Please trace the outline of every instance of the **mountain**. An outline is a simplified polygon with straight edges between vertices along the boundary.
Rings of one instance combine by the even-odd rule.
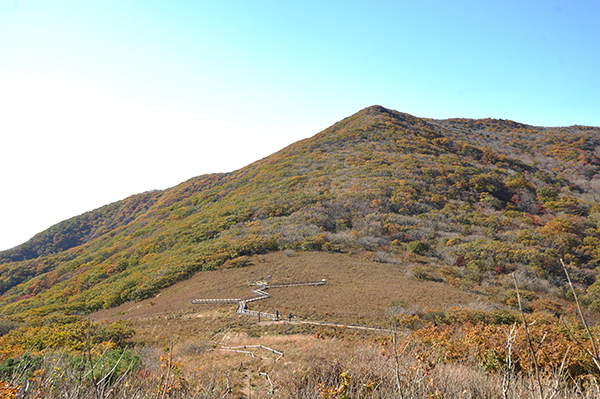
[[[600,127],[535,127],[506,120],[484,119],[457,119],[439,120],[420,118],[374,105],[352,115],[311,138],[299,141],[268,157],[231,173],[198,176],[169,189],[139,194],[57,224],[18,247],[0,253],[0,313],[26,317],[87,313],[155,295],[158,291],[203,270],[245,266],[250,255],[283,249],[341,252],[353,247],[368,250],[372,261],[387,262],[398,254],[408,254],[421,263],[412,270],[416,279],[443,281],[465,290],[482,290],[500,295],[495,287],[507,286],[507,273],[518,271],[528,291],[561,294],[566,283],[557,260],[564,258],[588,308],[600,311],[600,283],[596,282],[600,256]]]

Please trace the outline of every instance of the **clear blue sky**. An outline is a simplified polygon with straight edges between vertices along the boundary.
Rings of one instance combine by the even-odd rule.
[[[376,104],[423,117],[506,118],[533,125],[560,126],[576,124],[600,126],[600,0],[359,1],[148,1],[68,1],[0,0],[0,185],[0,250],[19,244],[56,222],[142,191],[167,188],[199,174],[232,171],[272,153],[293,142],[312,135],[367,106]]]

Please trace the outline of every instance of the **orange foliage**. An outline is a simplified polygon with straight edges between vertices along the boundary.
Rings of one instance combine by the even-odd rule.
[[[6,399],[10,399],[15,398],[20,388],[20,386],[13,386],[8,383],[9,382],[4,382],[0,380],[0,398]]]
[[[437,326],[431,324],[415,332],[421,343],[430,345],[441,361],[448,362],[467,362],[475,360],[486,369],[497,371],[505,367],[507,356],[507,337],[510,326],[467,322],[468,323]],[[565,361],[565,370],[573,377],[589,374],[598,374],[598,370],[586,350],[591,351],[591,343],[585,340],[580,329],[566,331],[565,327],[544,313],[536,313],[529,317],[528,323],[532,323],[530,329],[530,333],[533,344],[537,348],[537,361],[542,371],[548,375],[552,375],[560,366],[566,353],[569,354]],[[517,335],[511,349],[516,371],[528,374],[533,373],[533,361],[522,324],[517,326]]]

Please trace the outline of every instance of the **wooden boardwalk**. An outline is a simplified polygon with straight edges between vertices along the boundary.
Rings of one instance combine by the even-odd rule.
[[[252,293],[256,296],[245,298],[206,299],[193,299],[189,302],[193,304],[235,303],[237,303],[238,307],[236,311],[237,314],[274,320],[279,320],[277,314],[268,313],[253,311],[247,308],[248,303],[264,299],[269,298],[270,294],[266,292],[267,289],[272,288],[283,288],[299,286],[318,286],[326,284],[326,280],[322,279],[321,281],[309,282],[279,283],[281,284],[270,284],[260,281],[248,284],[257,286],[258,288],[252,290]]]

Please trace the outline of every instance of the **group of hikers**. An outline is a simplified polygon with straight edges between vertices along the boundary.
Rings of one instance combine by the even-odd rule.
[[[277,322],[278,321],[280,320],[280,314],[278,310],[276,310],[275,314]],[[291,321],[292,317],[292,313],[290,312],[288,315],[288,321]],[[259,311],[258,314],[258,319],[260,323],[260,319],[261,315]]]
[[[280,314],[278,310],[276,310],[275,314],[276,316],[276,318],[279,322],[280,318]],[[288,317],[288,321],[291,321],[292,317],[292,313],[289,313]]]

